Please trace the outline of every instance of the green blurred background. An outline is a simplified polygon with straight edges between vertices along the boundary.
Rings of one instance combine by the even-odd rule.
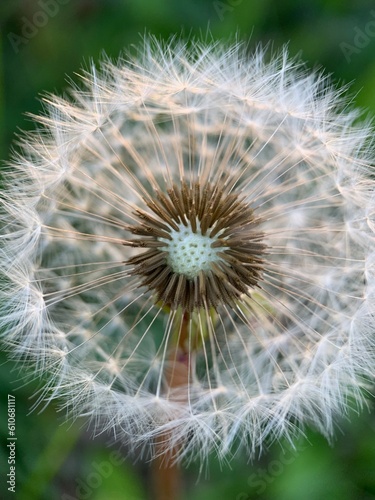
[[[42,107],[36,97],[46,92],[64,93],[67,75],[72,76],[91,60],[97,61],[103,52],[114,57],[131,44],[137,44],[146,31],[165,39],[172,33],[205,34],[209,28],[214,38],[227,38],[238,31],[243,39],[250,40],[250,46],[271,41],[275,49],[288,42],[292,55],[300,54],[310,67],[323,67],[340,83],[351,83],[351,91],[358,105],[371,115],[375,115],[375,3],[369,0],[283,0],[8,0],[0,0],[0,158],[8,159],[10,145],[18,129],[29,129],[32,125],[25,112],[39,113]],[[139,459],[134,466],[132,461],[123,459],[126,451],[118,445],[109,445],[107,436],[92,439],[83,422],[68,425],[53,404],[42,412],[30,412],[33,401],[31,397],[38,390],[37,383],[25,384],[15,365],[2,354],[0,369],[0,498],[23,500],[87,499],[98,500],[143,500],[147,498],[148,468]],[[366,500],[375,499],[375,423],[372,400],[360,417],[353,413],[351,423],[341,422],[332,447],[314,432],[307,432],[307,440],[298,442],[294,451],[287,443],[271,446],[260,459],[248,464],[244,456],[237,456],[230,466],[220,468],[214,457],[197,482],[199,467],[193,464],[186,472],[186,494],[183,500],[247,500],[254,499],[300,500]],[[6,477],[8,470],[6,440],[6,416],[7,394],[15,394],[17,409],[17,491],[15,495],[7,492]]]

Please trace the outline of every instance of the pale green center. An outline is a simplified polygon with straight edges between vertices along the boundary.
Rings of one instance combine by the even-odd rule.
[[[211,238],[209,236],[201,234],[199,224],[197,227],[197,233],[193,232],[190,224],[187,226],[180,224],[178,230],[171,229],[169,234],[173,240],[161,239],[167,243],[164,249],[168,252],[167,263],[176,274],[181,274],[189,279],[193,279],[198,275],[200,271],[206,271],[210,270],[212,262],[217,262],[221,258],[216,254],[223,248],[212,248],[212,244],[217,240],[218,236]]]

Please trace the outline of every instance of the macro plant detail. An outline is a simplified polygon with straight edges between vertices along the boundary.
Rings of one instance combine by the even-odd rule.
[[[136,53],[83,72],[81,86],[71,86],[69,97],[46,96],[44,116],[33,117],[40,126],[22,139],[22,149],[4,171],[5,186],[1,203],[1,319],[3,340],[13,355],[34,366],[37,375],[48,375],[41,400],[57,398],[70,415],[90,417],[99,432],[113,430],[132,446],[150,445],[151,455],[172,452],[176,461],[198,457],[205,459],[213,449],[221,458],[243,445],[251,456],[269,440],[293,436],[306,425],[313,425],[329,438],[332,434],[335,415],[345,414],[353,402],[361,406],[374,372],[374,199],[372,132],[370,124],[357,124],[359,113],[349,108],[343,96],[321,73],[309,73],[285,51],[273,56],[259,48],[251,56],[244,45],[205,44],[197,41],[160,43],[149,37]]]
[[[198,182],[191,188],[185,183],[180,190],[176,185],[168,191],[168,197],[159,194],[157,201],[145,202],[159,216],[159,220],[137,210],[137,214],[144,223],[128,229],[133,233],[145,237],[131,240],[123,244],[135,247],[151,247],[148,251],[130,259],[127,264],[134,265],[134,273],[145,277],[143,284],[153,290],[157,290],[157,297],[163,304],[189,312],[216,306],[225,303],[235,306],[242,294],[248,294],[250,286],[256,285],[261,267],[261,259],[257,256],[262,253],[264,246],[259,241],[262,237],[253,230],[258,223],[251,210],[232,193],[226,193],[220,183],[214,187],[207,185],[202,189]]]

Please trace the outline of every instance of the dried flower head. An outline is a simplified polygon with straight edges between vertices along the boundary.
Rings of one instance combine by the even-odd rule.
[[[1,323],[5,340],[15,354],[34,364],[38,372],[50,374],[46,390],[76,415],[91,416],[100,430],[113,429],[134,445],[164,439],[164,449],[178,449],[178,459],[196,454],[204,458],[212,448],[222,457],[238,441],[252,453],[268,438],[290,437],[299,428],[311,424],[330,437],[335,413],[346,411],[350,400],[361,405],[363,388],[374,371],[374,181],[371,175],[370,126],[354,124],[359,114],[346,108],[342,95],[320,74],[308,74],[284,52],[269,59],[260,48],[250,57],[242,45],[160,43],[147,38],[136,56],[105,63],[82,74],[84,88],[71,88],[71,98],[46,97],[46,114],[36,119],[41,128],[23,140],[23,150],[6,169],[1,215],[4,224],[1,253]]]

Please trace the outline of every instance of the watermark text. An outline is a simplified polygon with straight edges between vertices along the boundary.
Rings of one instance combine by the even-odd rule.
[[[20,34],[10,32],[7,36],[10,43],[15,53],[19,53],[21,48],[29,43],[29,41],[37,35],[40,29],[47,25],[50,19],[56,16],[60,10],[60,6],[69,3],[71,0],[38,0],[37,4],[40,8],[29,18],[25,16],[21,17],[22,26]]]
[[[234,8],[238,6],[243,3],[243,0],[230,0],[222,1],[216,0],[213,2],[213,6],[220,21],[223,21],[227,13],[229,13],[233,12]]]
[[[6,437],[7,445],[6,443],[7,451],[7,460],[8,468],[6,476],[6,484],[8,492],[16,493],[16,445],[17,441],[16,432],[16,405],[15,396],[8,394],[7,409],[7,439]]]
[[[371,19],[361,28],[357,26],[353,27],[354,36],[351,43],[345,42],[341,42],[339,46],[347,62],[350,63],[353,55],[358,55],[371,42],[371,39],[375,37],[375,11],[374,9],[370,11],[370,15]]]
[[[113,472],[115,467],[120,466],[125,461],[125,457],[118,451],[113,451],[109,453],[108,459],[99,462],[93,461],[91,464],[91,472],[89,472],[85,478],[77,478],[75,481],[75,492],[74,496],[66,493],[61,496],[61,500],[88,500],[92,498],[93,492],[101,486],[104,479],[108,478]]]
[[[254,491],[256,495],[260,495],[264,493],[269,485],[279,476],[283,473],[286,467],[297,459],[300,453],[304,451],[309,445],[305,445],[298,448],[293,448],[281,451],[278,456],[278,457],[272,460],[264,467],[260,467],[247,478],[247,483],[251,489],[252,493],[241,492],[236,496],[236,500],[251,500],[254,496]]]

